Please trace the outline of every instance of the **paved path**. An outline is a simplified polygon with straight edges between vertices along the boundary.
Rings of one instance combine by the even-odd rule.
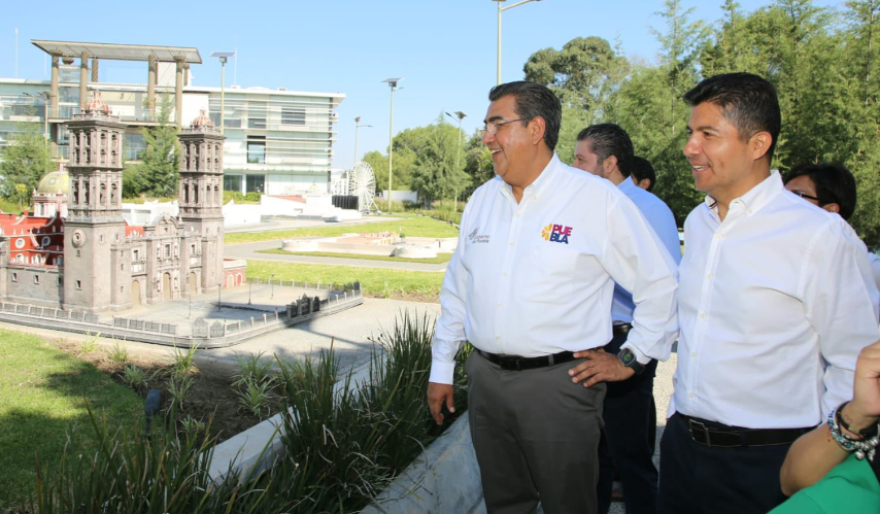
[[[288,255],[265,253],[258,253],[258,250],[273,249],[280,249],[282,240],[274,240],[251,243],[224,245],[224,257],[229,258],[310,264],[316,264],[402,270],[432,272],[445,272],[448,263],[433,264],[425,263],[386,261],[349,258],[322,257],[303,255]]]
[[[265,222],[254,225],[248,225],[236,226],[224,229],[224,233],[262,232],[266,232],[288,230],[303,228],[333,226],[357,225],[361,224],[391,221],[397,221],[404,218],[381,215],[371,215],[365,216],[360,219],[348,220],[337,222],[329,222],[319,219],[304,219],[289,217],[274,217]]]

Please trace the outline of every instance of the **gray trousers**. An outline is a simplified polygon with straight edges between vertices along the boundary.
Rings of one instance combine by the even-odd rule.
[[[606,389],[604,382],[588,389],[573,383],[567,372],[581,360],[526,371],[507,371],[488,361],[475,350],[467,361],[469,415],[470,429],[480,470],[484,497],[488,514],[533,514],[540,502],[545,514],[597,513],[596,487],[598,479],[598,445],[600,437],[602,404]]]

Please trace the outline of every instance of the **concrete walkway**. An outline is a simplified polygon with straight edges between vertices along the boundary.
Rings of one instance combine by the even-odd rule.
[[[391,221],[397,221],[403,219],[397,217],[381,215],[370,215],[365,216],[360,219],[348,220],[337,222],[329,222],[319,219],[303,219],[291,217],[276,217],[270,218],[265,222],[253,225],[244,225],[224,228],[224,233],[259,232],[266,232],[288,230],[303,228],[334,226],[359,225],[361,224]]]
[[[390,269],[441,273],[445,271],[448,263],[432,264],[427,263],[401,262],[347,258],[324,257],[303,255],[287,255],[264,253],[258,253],[259,250],[274,249],[281,249],[281,240],[274,240],[251,243],[224,245],[224,257],[228,258],[309,264],[316,264],[372,268]]]
[[[440,304],[365,298],[363,304],[340,313],[317,319],[259,337],[233,347],[197,350],[195,363],[204,371],[227,375],[237,370],[236,355],[263,352],[268,359],[277,354],[282,359],[303,358],[308,357],[317,358],[322,350],[328,350],[332,343],[343,369],[355,368],[368,362],[372,345],[370,339],[379,335],[383,329],[391,330],[397,317],[405,311],[420,317],[426,315],[436,318],[440,314]],[[111,349],[118,343],[130,353],[148,359],[170,362],[173,350],[167,347],[145,343],[98,338],[98,342],[106,349]],[[9,323],[0,323],[0,328],[35,334],[50,340],[57,339],[79,342],[93,338],[67,332],[46,330]],[[184,301],[163,305],[162,317],[185,320],[189,307]],[[256,291],[258,286],[253,286],[254,299],[264,305],[282,304],[286,299],[275,285],[275,298],[270,300],[267,296],[272,294],[267,290]],[[247,300],[246,286],[242,286],[230,295],[230,300],[239,299]],[[216,311],[219,316],[232,316],[235,310],[225,306],[221,311]],[[227,291],[223,290],[223,304],[227,305]],[[125,311],[118,315],[127,316],[133,311]],[[143,317],[146,313],[142,312],[137,317]]]

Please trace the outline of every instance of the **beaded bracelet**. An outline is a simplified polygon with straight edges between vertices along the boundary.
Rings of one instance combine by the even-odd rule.
[[[875,433],[874,436],[868,439],[854,439],[847,434],[842,432],[837,420],[838,416],[838,411],[843,405],[831,411],[827,418],[831,436],[843,450],[849,453],[855,453],[857,460],[862,460],[867,456],[869,460],[873,460],[876,452],[876,448],[880,442],[880,434]]]

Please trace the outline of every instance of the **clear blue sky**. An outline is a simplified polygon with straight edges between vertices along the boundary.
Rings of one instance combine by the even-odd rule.
[[[195,85],[220,86],[220,66],[210,53],[238,48],[237,83],[243,87],[258,86],[306,91],[346,93],[340,108],[334,167],[350,168],[354,157],[354,116],[374,127],[359,129],[359,153],[387,148],[389,133],[389,87],[380,81],[390,77],[405,77],[394,103],[394,132],[432,123],[442,111],[465,111],[464,127],[469,133],[480,125],[488,105],[487,94],[496,80],[497,7],[492,0],[286,0],[193,2],[179,1],[127,2],[100,0],[81,2],[0,0],[0,77],[14,77],[15,27],[19,30],[18,78],[48,78],[44,54],[29,42],[40,39],[198,47],[205,64],[192,67]],[[659,47],[649,28],[663,25],[656,13],[664,6],[662,0],[546,0],[522,5],[503,13],[502,81],[522,79],[522,65],[533,51],[548,47],[559,48],[575,37],[599,36],[612,41],[619,36],[626,54],[654,60]],[[146,82],[146,63],[101,63],[101,81]],[[712,23],[719,19],[721,0],[684,0],[684,6],[696,8],[692,16]],[[771,0],[738,0],[747,11],[769,4]],[[840,5],[838,0],[814,0],[818,6]],[[227,84],[232,84],[233,62],[227,65]]]

